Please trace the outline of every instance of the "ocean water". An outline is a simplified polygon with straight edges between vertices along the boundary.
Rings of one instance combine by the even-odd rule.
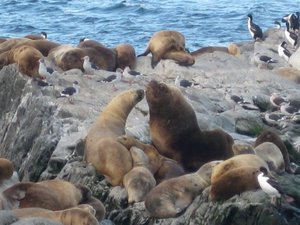
[[[0,15],[0,36],[7,37],[20,37],[30,33],[38,33],[44,30],[48,35],[48,39],[65,44],[77,44],[80,38],[85,37],[99,41],[108,47],[113,47],[121,43],[129,43],[134,46],[138,54],[143,52],[150,38],[154,32],[164,29],[176,30],[184,34],[186,38],[186,47],[192,51],[204,46],[213,45],[225,45],[232,42],[239,42],[252,40],[247,28],[247,14],[252,13],[254,22],[264,30],[270,27],[274,27],[274,20],[281,21],[282,16],[300,10],[300,0],[281,1],[263,0],[259,1],[253,0],[187,0],[183,1],[173,0],[102,0],[1,0]]]

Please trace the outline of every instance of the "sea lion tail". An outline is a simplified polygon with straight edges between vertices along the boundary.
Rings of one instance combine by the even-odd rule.
[[[141,54],[136,57],[145,56],[146,56],[150,53],[150,49],[148,46],[144,53]]]

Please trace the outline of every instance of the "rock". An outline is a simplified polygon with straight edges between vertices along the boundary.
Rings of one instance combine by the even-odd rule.
[[[298,48],[291,56],[289,60],[289,64],[293,66],[292,67],[296,68],[296,69],[300,70],[300,59],[299,61],[300,53],[300,49]]]
[[[278,110],[271,107],[268,97],[274,92],[285,95],[294,104],[300,107],[300,94],[298,80],[295,76],[277,75],[281,68],[291,68],[277,53],[277,46],[283,38],[283,30],[268,29],[266,33],[266,40],[261,42],[250,42],[238,43],[241,55],[235,56],[220,52],[203,54],[195,58],[195,65],[188,67],[179,66],[171,60],[161,60],[155,69],[151,69],[151,56],[139,57],[134,69],[147,75],[131,85],[123,80],[115,84],[118,89],[115,93],[110,84],[101,83],[96,81],[112,73],[102,70],[90,79],[84,78],[79,70],[71,70],[58,75],[54,87],[39,87],[29,78],[20,74],[15,65],[4,66],[0,73],[0,155],[11,160],[22,181],[35,181],[58,178],[84,185],[90,188],[94,196],[102,201],[106,208],[106,219],[100,223],[107,225],[119,224],[159,224],[163,225],[174,224],[225,224],[229,225],[238,224],[253,225],[274,224],[278,225],[297,224],[300,204],[298,187],[299,175],[286,175],[278,177],[285,190],[294,197],[295,202],[283,204],[282,212],[269,204],[269,198],[260,190],[253,190],[231,198],[226,201],[213,203],[208,200],[207,189],[195,199],[185,212],[175,218],[160,220],[153,220],[148,217],[143,202],[128,206],[126,191],[121,187],[112,188],[101,174],[97,174],[93,168],[84,162],[84,139],[91,125],[111,99],[119,92],[130,89],[144,88],[152,78],[173,85],[176,75],[199,83],[196,87],[181,90],[195,111],[199,127],[203,130],[220,128],[231,134],[235,141],[254,143],[256,136],[264,129],[270,127],[263,122],[263,113],[269,113]],[[146,143],[150,143],[149,126],[149,110],[145,98],[131,112],[126,123],[126,133],[134,136]],[[292,162],[296,164],[295,168],[300,165],[300,125],[288,119],[283,127],[274,127],[286,143]],[[260,69],[251,62],[254,53],[259,51],[279,61],[270,69]],[[74,97],[74,105],[65,100],[57,97],[61,90],[72,84],[74,80],[79,81],[80,93]],[[252,110],[237,104],[233,106],[226,97],[227,92],[243,96],[244,100],[258,107],[260,110]],[[15,218],[1,212],[0,221],[13,221]],[[292,59],[293,66],[298,66]]]

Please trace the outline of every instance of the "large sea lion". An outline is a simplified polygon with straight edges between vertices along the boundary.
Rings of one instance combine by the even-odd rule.
[[[124,175],[132,169],[132,159],[130,154],[126,147],[117,141],[117,137],[125,134],[125,126],[128,115],[136,104],[144,98],[144,90],[140,89],[138,90],[133,90],[125,91],[115,96],[103,110],[91,127],[87,135],[86,139],[84,155],[85,161],[92,164],[95,167],[96,171],[104,175],[113,186],[121,185]]]
[[[29,46],[33,47],[40,51],[45,57],[48,56],[49,52],[54,48],[60,46],[60,44],[55,42],[50,41],[45,39],[41,39],[37,40],[29,40],[24,43],[16,45],[19,46],[25,44]]]
[[[136,55],[135,50],[133,46],[129,44],[119,44],[114,48],[117,54],[117,68],[121,68],[123,70],[128,66],[131,70],[135,66],[136,60]]]
[[[0,68],[1,70],[3,66],[15,63],[17,64],[19,70],[22,74],[27,75],[31,77],[35,77],[40,76],[38,71],[39,65],[39,59],[43,58],[43,56],[40,51],[33,47],[25,45],[20,45],[22,46],[14,47],[8,51],[4,52],[0,54]]]
[[[119,137],[118,136],[118,141],[124,145],[129,151],[134,145],[138,148],[143,150],[147,156],[148,160],[147,163],[144,163],[144,166],[148,168],[154,175],[157,182],[158,183],[166,179],[179,176],[185,174],[185,172],[181,165],[177,162],[176,161],[166,157],[162,156],[154,146],[150,144],[145,144],[131,136],[127,135],[123,135]]]
[[[211,180],[210,199],[213,201],[227,199],[233,196],[233,195],[241,193],[247,190],[254,189],[258,187],[257,177],[260,167],[269,168],[266,162],[258,156],[253,154],[240,154],[242,155],[237,155],[222,162],[215,166],[212,171]]]
[[[288,152],[286,147],[279,135],[273,131],[269,130],[264,130],[257,138],[254,145],[255,147],[259,145],[264,142],[270,142],[275,144],[280,150],[284,159],[285,171],[289,173],[293,173],[292,172],[290,165],[290,161]]]
[[[152,80],[148,85],[146,89],[146,98],[149,106],[150,118],[149,122],[151,139],[154,145],[162,155],[173,159],[181,163],[186,171],[196,171],[200,166],[209,161],[216,160],[226,159],[233,156],[232,148],[233,140],[231,136],[225,132],[219,129],[208,131],[201,131],[198,125],[196,115],[192,107],[187,101],[181,91],[176,87],[157,82],[156,80]]]
[[[16,184],[2,192],[3,197],[2,201],[3,209],[27,208],[32,207],[39,207],[51,210],[61,210],[76,206],[87,199],[91,196],[90,190],[83,186],[76,185],[76,186],[69,182],[62,180],[56,179],[52,180],[48,180],[35,183],[31,182],[24,182]]]
[[[0,44],[0,54],[7,51],[11,50],[12,48],[18,45],[23,44],[29,41],[31,39],[23,38],[10,38]]]
[[[72,69],[79,69],[83,72],[83,58],[85,54],[84,53],[81,48],[76,48],[70,45],[60,45],[50,50],[49,54],[48,55],[49,60],[54,62],[58,67],[65,71]]]
[[[29,218],[33,217],[37,217],[46,218],[55,221],[60,222],[64,225],[99,225],[99,223],[93,214],[91,209],[87,206],[83,207],[78,206],[80,207],[73,207],[68,209],[56,211],[40,208],[30,208],[16,209],[12,211],[12,214],[18,218],[19,219]]]
[[[145,206],[147,210],[151,217],[158,218],[166,218],[175,217],[190,205],[196,196],[200,194],[204,189],[210,185],[211,175],[213,167],[217,165],[221,161],[211,161],[201,166],[201,168],[197,172],[180,176],[163,181],[150,191],[146,196],[145,202]]]
[[[152,55],[151,65],[153,69],[158,63],[162,59],[171,59],[180,65],[187,66],[193,65],[195,61],[193,57],[186,51],[185,46],[185,39],[184,35],[176,31],[168,30],[163,30],[158,32],[157,32],[152,36],[144,53],[143,53],[138,56],[145,56],[151,53]]]

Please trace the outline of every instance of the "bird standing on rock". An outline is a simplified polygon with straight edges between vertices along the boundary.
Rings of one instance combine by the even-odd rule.
[[[298,41],[298,35],[295,33],[291,31],[290,30],[289,24],[287,21],[286,24],[285,36],[288,41],[293,47],[295,49],[297,47]]]
[[[73,103],[73,97],[79,93],[79,83],[76,81],[74,81],[72,87],[68,87],[64,89],[64,90],[60,92],[60,96],[58,97],[67,97],[70,103]]]
[[[259,26],[254,23],[253,22],[253,18],[251,14],[248,14],[248,29],[252,37],[256,42],[257,39],[261,39],[263,38],[263,34],[261,28]]]
[[[287,48],[287,44],[284,40],[278,47],[278,52],[279,56],[284,58],[287,61],[289,61],[290,56],[292,55],[290,51]]]
[[[130,82],[130,85],[132,85],[132,83],[135,79],[136,80],[142,76],[143,76],[145,75],[141,73],[136,71],[132,70],[127,66],[127,68],[126,66],[123,72],[123,77]]]
[[[262,67],[268,68],[269,64],[272,63],[277,63],[278,61],[270,57],[265,55],[261,55],[260,53],[256,53],[254,57],[254,61],[258,64],[260,68],[264,68]]]
[[[179,87],[189,88],[190,87],[195,87],[193,86],[198,85],[200,84],[193,82],[195,81],[190,81],[186,79],[180,79],[180,76],[177,76],[175,80],[175,85]]]
[[[48,78],[54,73],[54,69],[50,68],[52,67],[47,67],[45,63],[45,61],[42,57],[40,60],[39,58],[39,70],[38,68],[39,75],[47,79]]]
[[[96,71],[100,70],[100,68],[95,64],[91,62],[89,56],[84,56],[82,59],[84,60],[83,64],[83,68],[86,74],[94,75]]]
[[[121,82],[123,70],[121,68],[117,68],[116,73],[108,76],[108,77],[105,78],[101,80],[96,81],[98,82],[105,83],[112,83],[113,91],[114,91],[118,90],[115,85],[115,83],[119,82],[120,80]]]

